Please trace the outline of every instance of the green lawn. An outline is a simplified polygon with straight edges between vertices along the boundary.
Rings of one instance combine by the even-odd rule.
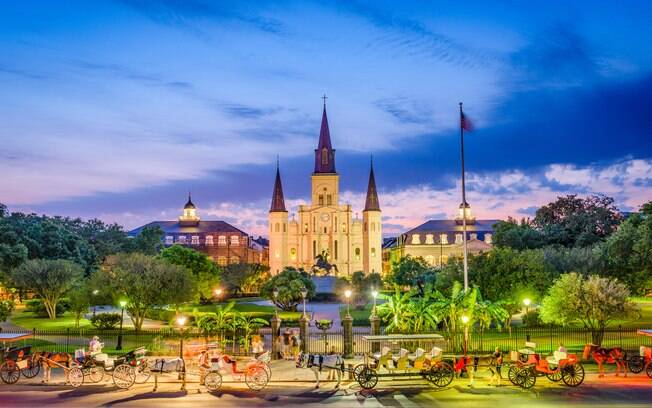
[[[64,330],[68,328],[75,328],[75,320],[73,315],[67,312],[53,320],[46,317],[40,317],[31,312],[27,312],[22,309],[20,309],[13,312],[9,320],[14,324],[30,330],[32,329],[49,330]],[[80,321],[79,328],[92,328],[90,321],[82,318]]]
[[[372,304],[368,304],[364,306],[364,308],[359,310],[355,307],[351,306],[350,313],[353,318],[353,324],[356,326],[367,326],[370,324],[369,319],[373,306]],[[347,306],[343,304],[340,308],[340,317],[341,319],[345,317],[347,313]]]

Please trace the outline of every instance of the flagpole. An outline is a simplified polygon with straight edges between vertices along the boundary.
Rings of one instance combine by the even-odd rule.
[[[467,246],[467,235],[466,212],[465,183],[464,147],[464,137],[463,114],[462,102],[459,103],[460,111],[460,127],[461,149],[461,160],[462,182],[462,210],[463,244],[463,256],[464,278],[464,291],[468,291],[468,269]]]

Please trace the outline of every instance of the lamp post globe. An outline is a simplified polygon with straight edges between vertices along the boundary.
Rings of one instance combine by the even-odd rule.
[[[374,289],[371,293],[373,299],[373,303],[372,316],[376,316],[376,300],[378,295],[378,291]]]
[[[185,325],[187,320],[185,316],[181,315],[176,318],[176,323],[179,329],[180,335],[179,340],[180,338],[179,349],[179,357],[182,362],[182,369],[179,376],[182,381],[182,385],[181,389],[184,390],[186,389],[186,372],[185,361],[183,357],[183,337]]]
[[[305,320],[306,316],[306,300],[308,292],[308,290],[304,287],[302,287],[300,291],[302,297],[303,303],[303,317]]]
[[[347,303],[347,318],[351,318],[350,311],[350,300],[352,293],[353,292],[349,289],[348,288],[345,292],[345,296]]]
[[[275,287],[272,292],[274,302],[275,312],[275,316],[278,320],[278,312],[277,299],[279,295],[279,289]]]

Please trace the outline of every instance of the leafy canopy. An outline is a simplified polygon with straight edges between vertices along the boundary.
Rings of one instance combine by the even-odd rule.
[[[302,301],[301,289],[304,288],[308,289],[307,298],[314,297],[316,287],[309,274],[302,270],[298,270],[292,267],[287,267],[282,271],[270,279],[261,287],[261,295],[273,301],[274,302],[273,292],[274,288],[278,288],[279,294],[275,302],[278,307],[285,311],[289,311],[296,310],[296,306]]]

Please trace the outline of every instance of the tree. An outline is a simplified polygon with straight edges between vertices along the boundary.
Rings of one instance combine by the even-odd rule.
[[[57,304],[74,285],[80,280],[83,275],[83,271],[80,266],[72,262],[64,260],[29,260],[16,269],[12,274],[13,281],[21,288],[35,292],[43,301],[50,319],[56,319],[56,308]]]
[[[594,195],[582,198],[575,195],[566,195],[538,209],[533,221],[535,225],[541,229],[546,238],[547,244],[555,244],[565,246],[588,246],[600,241],[614,232],[622,220],[620,213],[614,204],[614,199],[610,197]]]
[[[252,293],[259,290],[261,286],[268,277],[269,267],[258,264],[231,264],[223,268],[222,273],[222,281],[228,291],[235,294],[242,293]]]
[[[94,287],[104,287],[111,293],[116,301],[123,298],[127,301],[126,308],[136,329],[140,330],[147,311],[157,305],[164,305],[171,304],[178,305],[192,299],[192,279],[189,272],[185,268],[169,263],[157,258],[138,253],[120,254],[109,256],[101,269],[94,277]]]
[[[156,225],[154,226],[147,226],[136,236],[128,241],[125,246],[125,252],[135,252],[147,255],[157,255],[162,246],[162,240],[164,233],[160,226]]]
[[[2,300],[4,301],[0,301],[0,322],[5,322],[11,314],[12,311],[14,310],[15,306],[14,302],[11,300]],[[0,330],[1,332],[1,327]]]
[[[356,271],[351,276],[351,280],[350,285],[352,289],[354,298],[353,301],[356,306],[360,308],[369,302],[372,290],[376,290],[379,291],[383,285],[381,276],[377,273],[372,273],[366,274],[361,271]]]
[[[542,247],[545,243],[545,239],[542,233],[538,230],[534,228],[529,220],[523,219],[519,223],[511,217],[506,221],[499,221],[494,227],[493,243],[495,247],[501,248],[506,247],[512,248],[517,250],[534,249]]]
[[[400,258],[398,262],[392,264],[390,277],[388,277],[388,281],[400,286],[409,286],[416,285],[419,278],[429,271],[430,267],[424,259],[420,257],[414,257],[407,255],[401,258]]]
[[[378,296],[386,301],[385,302],[377,306],[377,312],[380,318],[387,324],[385,330],[388,333],[410,333],[410,328],[409,321],[412,317],[413,311],[410,306],[410,302],[412,294],[408,292],[402,292],[399,288],[395,288],[394,294],[390,296],[382,294]]]
[[[17,267],[28,259],[28,252],[27,248],[24,244],[20,243],[13,245],[5,243],[0,243],[0,283],[7,283],[9,277],[12,270]]]
[[[561,276],[553,283],[542,303],[540,316],[543,322],[559,324],[565,326],[573,324],[580,324],[592,332],[592,342],[598,345],[602,343],[604,331],[610,321],[619,318],[624,318],[636,312],[636,307],[629,299],[630,293],[626,286],[616,280],[592,275],[588,278],[576,273],[569,273]]]
[[[7,206],[1,203],[0,204],[0,218],[4,218],[7,213]]]
[[[261,289],[261,295],[273,301],[274,303],[274,298],[272,293],[275,288],[278,289],[279,293],[275,303],[278,307],[285,311],[292,311],[296,310],[296,306],[302,301],[301,292],[302,287],[308,290],[307,298],[312,298],[315,294],[315,285],[311,279],[309,274],[302,270],[298,270],[292,267],[287,267],[282,271],[274,276],[263,285]]]
[[[160,258],[172,264],[181,266],[187,269],[192,275],[196,294],[201,300],[210,299],[214,289],[220,284],[220,268],[204,254],[190,248],[179,245],[173,245],[162,250],[160,254]]]
[[[86,282],[83,282],[72,289],[68,294],[68,310],[75,316],[75,327],[79,327],[80,320],[86,312],[88,312],[90,306],[91,292]]]

